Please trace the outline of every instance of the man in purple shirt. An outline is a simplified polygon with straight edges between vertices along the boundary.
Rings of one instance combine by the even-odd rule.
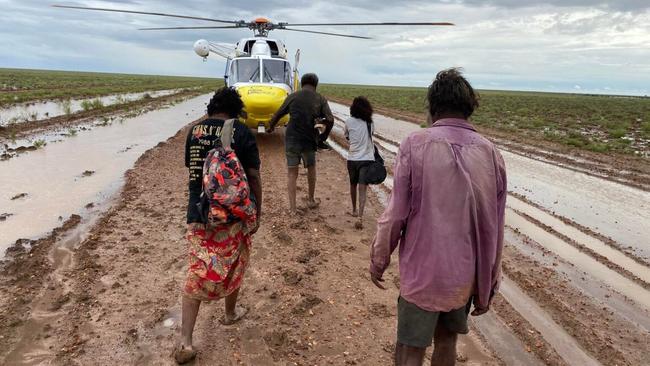
[[[503,236],[505,202],[507,193],[505,165],[500,153],[492,143],[479,134],[467,120],[478,106],[478,96],[457,68],[439,72],[429,89],[427,95],[431,126],[410,135],[401,143],[394,171],[394,185],[389,204],[378,221],[376,236],[371,248],[370,276],[374,284],[383,289],[382,276],[389,264],[391,255],[399,243],[400,296],[398,300],[398,328],[395,365],[422,365],[426,348],[434,343],[431,365],[455,365],[457,333],[468,333],[467,318],[472,303],[474,307],[472,315],[481,315],[488,311],[493,296],[498,289]]]

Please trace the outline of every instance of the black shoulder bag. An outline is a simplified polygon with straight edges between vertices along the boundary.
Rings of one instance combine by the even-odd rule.
[[[374,160],[366,167],[366,171],[365,178],[367,183],[376,185],[383,183],[387,176],[387,171],[384,164],[384,160],[380,154],[376,145],[372,141],[372,134],[371,130],[370,123],[367,123],[369,138],[370,143],[373,145],[374,151]]]

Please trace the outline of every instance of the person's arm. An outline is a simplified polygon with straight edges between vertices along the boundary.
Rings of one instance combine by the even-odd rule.
[[[285,116],[285,115],[289,113],[289,108],[291,101],[293,98],[293,93],[285,98],[285,100],[281,106],[272,117],[270,121],[270,126],[268,132],[270,133],[274,131],[275,127],[281,118]]]
[[[507,181],[505,163],[500,153],[495,149],[495,162],[497,195],[496,204],[496,238],[491,240],[485,240],[485,244],[489,245],[488,253],[483,253],[484,257],[489,258],[493,255],[494,260],[491,268],[486,269],[490,273],[484,273],[484,271],[480,271],[479,275],[482,273],[485,277],[490,276],[490,280],[486,283],[486,287],[489,286],[489,293],[479,290],[473,301],[475,308],[471,315],[475,316],[482,315],[488,311],[494,296],[498,291],[501,280],[501,264],[504,236],[505,214],[507,191]],[[482,283],[482,281],[476,283]]]
[[[497,194],[497,220],[498,230],[497,237],[496,258],[492,273],[492,294],[497,293],[499,285],[501,281],[501,262],[504,236],[505,214],[507,192],[507,179],[505,163],[501,154],[497,152],[497,163],[498,169],[497,182],[499,190]]]
[[[252,192],[256,199],[256,204],[257,224],[255,228],[251,232],[253,235],[258,229],[262,214],[262,204],[263,200],[262,195],[262,186],[261,177],[259,169],[249,168],[245,170],[250,188]]]
[[[185,165],[188,169],[190,166],[190,144],[192,135],[193,125],[189,130],[186,138],[185,151]]]
[[[321,107],[321,116],[324,120],[323,123],[326,127],[325,131],[320,137],[322,141],[326,141],[333,127],[334,123],[334,118],[326,98],[321,96],[322,100]]]
[[[391,197],[388,205],[384,212],[377,221],[377,232],[371,247],[371,257],[370,272],[372,280],[378,287],[383,288],[378,282],[383,281],[382,278],[384,272],[389,265],[391,255],[398,245],[401,238],[406,227],[408,216],[410,212],[411,186],[410,142],[407,137],[401,144],[397,155],[393,178],[393,187]]]
[[[200,199],[201,189],[201,185],[189,184],[188,204],[186,218],[186,222],[188,225],[188,230],[191,230],[195,226],[202,223],[202,219],[197,206]],[[192,166],[191,160],[192,156],[192,132],[193,126],[188,132],[185,148],[185,165],[189,170],[190,180],[192,175]]]
[[[262,185],[260,171],[260,164],[259,151],[257,146],[255,137],[250,130],[242,123],[236,121],[235,133],[237,137],[233,146],[238,157],[245,171],[252,194],[255,196],[258,221],[258,227],[262,212]],[[252,232],[257,231],[257,226]]]

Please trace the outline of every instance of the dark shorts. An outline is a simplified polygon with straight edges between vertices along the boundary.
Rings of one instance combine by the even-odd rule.
[[[400,296],[398,299],[398,315],[397,338],[398,343],[412,347],[425,348],[429,347],[432,343],[436,327],[439,323],[448,330],[455,333],[468,334],[468,316],[471,304],[471,298],[468,302],[467,305],[449,312],[433,312],[427,311],[407,301]]]
[[[316,161],[316,151],[311,149],[307,149],[293,144],[285,144],[285,151],[287,162],[287,167],[295,167],[299,166],[301,161],[302,161],[305,168],[307,168],[315,165]]]
[[[365,176],[367,168],[372,161],[355,161],[347,160],[347,167],[349,175],[350,183],[351,185],[362,184],[367,184]]]

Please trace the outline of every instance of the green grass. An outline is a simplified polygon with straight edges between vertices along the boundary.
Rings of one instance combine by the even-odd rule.
[[[104,106],[102,101],[99,99],[95,99],[91,100],[83,100],[81,103],[81,107],[84,111],[88,111],[101,108]]]
[[[641,144],[641,139],[650,139],[650,98],[642,97],[627,97],[531,92],[520,92],[483,90],[479,91],[481,98],[479,108],[472,117],[473,123],[533,140],[542,139],[581,149],[599,152],[613,151],[627,153],[638,151],[647,153],[648,147]],[[326,96],[350,100],[359,95],[365,95],[374,105],[398,111],[419,114],[425,123],[426,101],[427,88],[375,86],[338,85],[324,84],[318,88]],[[633,138],[634,142],[624,139],[625,136]]]
[[[33,142],[33,146],[37,149],[39,149],[47,145],[46,141],[42,139],[40,139]]]
[[[64,103],[69,99],[94,98],[107,95],[173,89],[197,88],[207,92],[223,85],[223,79],[167,76],[118,74],[20,69],[0,69],[0,109],[11,104],[44,100],[60,100]]]

